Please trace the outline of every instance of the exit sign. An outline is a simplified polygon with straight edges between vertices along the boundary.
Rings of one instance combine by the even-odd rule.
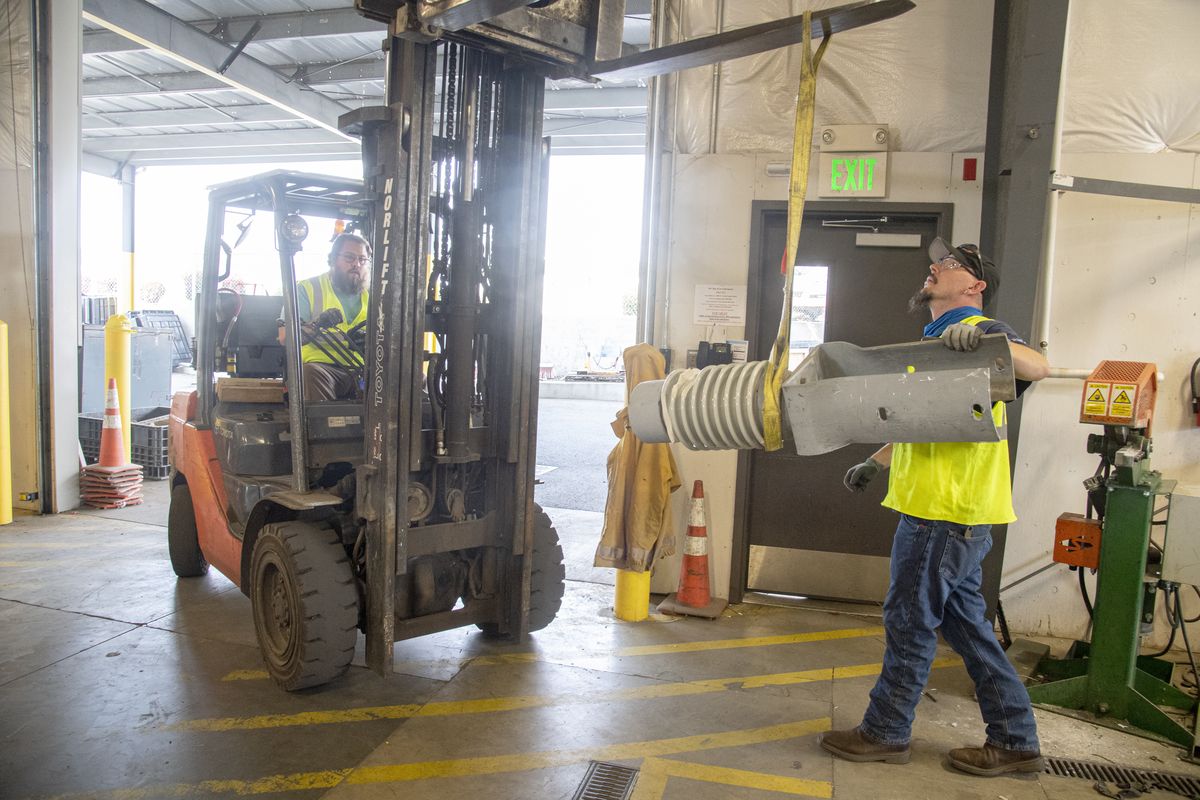
[[[818,197],[886,197],[888,152],[820,152],[818,192]]]

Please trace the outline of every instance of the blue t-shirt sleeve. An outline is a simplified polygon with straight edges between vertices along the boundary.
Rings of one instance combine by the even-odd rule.
[[[297,286],[296,293],[296,300],[298,316],[301,321],[307,322],[311,320],[312,314],[308,297],[306,291]]]
[[[1028,343],[1008,324],[999,320],[987,320],[979,323],[978,327],[986,334],[1003,333],[1012,342],[1028,347]],[[1018,399],[1033,382],[1016,379],[1016,394]]]

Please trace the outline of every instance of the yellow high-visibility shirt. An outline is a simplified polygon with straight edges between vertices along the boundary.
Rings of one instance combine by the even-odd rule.
[[[312,320],[327,309],[336,308],[342,312],[343,322],[335,326],[345,332],[366,320],[368,308],[368,292],[364,289],[361,294],[361,302],[359,312],[353,319],[349,319],[343,306],[336,294],[329,273],[327,272],[316,277],[299,281],[297,285],[307,298]],[[363,362],[358,354],[354,352],[355,364],[345,364],[332,359],[313,344],[305,344],[300,351],[303,363],[326,363],[352,367],[362,366]]]
[[[1005,524],[1017,520],[1012,505],[1008,442],[1004,439],[998,442],[980,442],[893,443],[888,492],[882,503],[886,507],[911,516],[966,525]],[[993,419],[998,427],[1006,423],[1005,403],[997,401],[992,408]],[[963,320],[965,324],[977,325],[988,317],[974,316]]]

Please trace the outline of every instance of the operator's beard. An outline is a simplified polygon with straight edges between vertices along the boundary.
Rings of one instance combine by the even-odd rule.
[[[365,285],[365,276],[361,275],[352,275],[339,272],[335,272],[332,277],[332,281],[335,289],[342,294],[356,294],[361,293]]]
[[[908,308],[909,312],[915,314],[921,311],[928,309],[932,296],[926,288],[922,287],[909,299]]]

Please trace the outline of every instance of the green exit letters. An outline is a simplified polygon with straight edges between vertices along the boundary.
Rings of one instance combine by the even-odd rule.
[[[834,192],[859,191],[873,191],[875,170],[877,161],[875,157],[860,156],[843,158],[834,157],[831,164],[830,183],[830,189]]]
[[[819,169],[818,196],[843,198],[860,197],[887,197],[888,152],[855,151],[820,152]]]

